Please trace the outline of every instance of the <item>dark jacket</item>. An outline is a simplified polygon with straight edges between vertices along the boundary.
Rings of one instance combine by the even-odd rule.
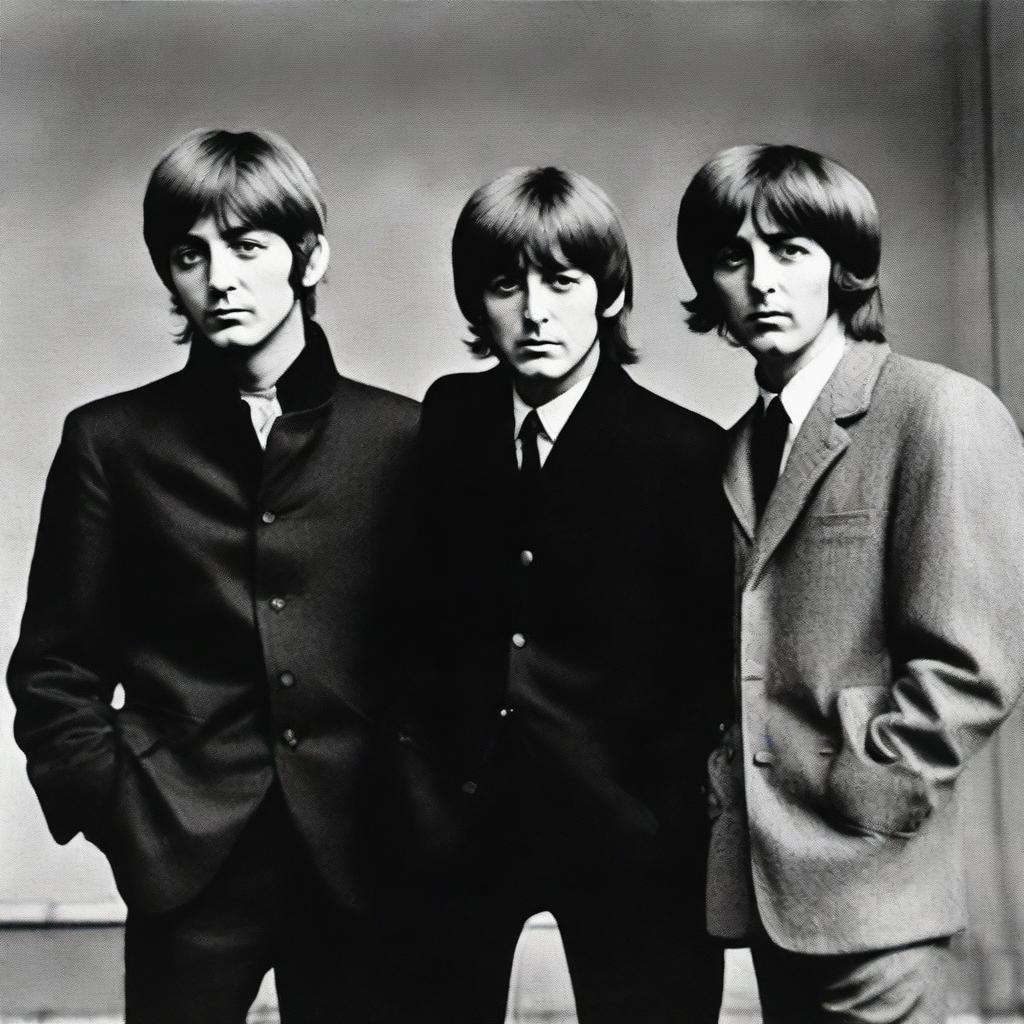
[[[405,742],[421,747],[447,792],[468,814],[507,820],[514,804],[519,831],[534,835],[545,856],[617,871],[678,862],[681,848],[699,849],[704,830],[703,765],[729,686],[731,647],[731,545],[728,513],[719,486],[723,433],[716,425],[639,387],[619,366],[602,362],[542,468],[538,492],[527,512],[519,504],[510,376],[504,369],[442,378],[430,388],[423,405],[422,446],[430,607],[423,610],[431,659],[413,694]]]
[[[46,487],[21,636],[10,665],[9,684],[17,709],[15,731],[50,829],[62,844],[81,830],[105,851],[127,904],[154,912],[181,905],[212,876],[275,778],[318,871],[339,900],[354,908],[366,896],[360,840],[380,688],[379,654],[391,642],[384,604],[402,530],[403,488],[418,414],[415,402],[338,376],[322,331],[310,323],[305,349],[277,386],[284,413],[273,426],[265,453],[259,449],[246,407],[213,353],[196,343],[184,370],[136,390],[96,401],[70,414]],[[122,710],[109,705],[116,683],[125,689]]]

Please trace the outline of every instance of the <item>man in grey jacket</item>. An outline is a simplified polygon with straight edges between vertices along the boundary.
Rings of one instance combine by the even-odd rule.
[[[722,724],[722,743],[710,759],[709,802],[714,820],[708,879],[708,927],[729,943],[751,946],[766,1023],[943,1021],[943,963],[950,935],[965,925],[956,782],[966,762],[1011,710],[1024,682],[1021,647],[1024,600],[1024,458],[1019,430],[1004,407],[983,385],[948,369],[893,354],[885,340],[878,284],[879,234],[875,204],[864,184],[832,160],[792,146],[742,146],[723,151],[702,167],[683,196],[678,223],[678,248],[697,295],[687,305],[692,329],[724,333],[755,356],[760,398],[731,431],[724,483],[733,518],[737,630],[734,716]]]

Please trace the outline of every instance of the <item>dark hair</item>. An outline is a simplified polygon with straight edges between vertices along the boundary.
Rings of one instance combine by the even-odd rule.
[[[869,189],[843,166],[819,154],[791,145],[745,145],[722,150],[699,169],[682,198],[677,223],[677,248],[697,296],[683,304],[689,313],[688,324],[695,332],[725,331],[725,317],[712,277],[716,255],[735,235],[749,211],[756,220],[769,219],[783,231],[812,239],[827,252],[832,262],[830,303],[848,335],[855,340],[884,341],[884,320],[878,281],[880,238],[877,208]]]
[[[626,298],[621,311],[610,317],[598,317],[601,352],[618,363],[633,363],[639,358],[627,338],[625,321],[632,302],[632,270],[623,228],[617,211],[603,191],[582,175],[553,167],[511,169],[474,192],[460,214],[453,236],[452,253],[456,298],[474,337],[468,344],[475,355],[491,355],[492,348],[482,302],[485,290],[495,277],[520,268],[524,261],[544,270],[556,270],[570,264],[593,277],[597,284],[599,312],[610,307],[623,292]]]
[[[284,238],[293,255],[289,280],[307,318],[315,314],[315,287],[305,287],[301,281],[325,224],[326,209],[316,178],[301,155],[284,139],[268,131],[233,132],[215,129],[198,129],[185,136],[162,156],[151,175],[143,203],[145,241],[158,275],[171,292],[174,312],[183,313],[170,274],[170,254],[199,218],[212,214],[223,231],[232,217],[247,227],[271,231]],[[180,340],[190,341],[191,328],[187,326]]]

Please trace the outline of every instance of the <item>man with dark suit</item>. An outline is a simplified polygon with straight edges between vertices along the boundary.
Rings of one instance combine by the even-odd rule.
[[[726,508],[718,485],[722,436],[717,426],[639,387],[619,365],[636,360],[623,323],[633,295],[630,262],[619,218],[604,193],[580,175],[549,167],[513,170],[477,190],[461,213],[453,238],[456,297],[474,335],[473,352],[497,356],[498,365],[486,372],[445,377],[430,387],[423,406],[422,445],[431,625],[426,642],[433,661],[420,683],[403,741],[432,766],[435,804],[470,821],[464,847],[439,852],[438,909],[429,919],[431,949],[411,950],[423,975],[408,987],[414,1003],[407,1019],[484,1024],[503,1021],[512,956],[525,918],[549,909],[560,926],[581,1024],[716,1021],[721,995],[721,957],[703,935],[703,875],[706,844],[701,764],[713,744],[715,695],[728,686],[731,561]]]
[[[697,294],[687,305],[693,329],[725,333],[755,356],[760,399],[730,432],[725,488],[731,506],[736,563],[737,654],[734,713],[710,762],[710,804],[714,820],[708,876],[708,921],[714,935],[751,948],[767,1024],[843,1023],[930,1024],[945,1020],[944,981],[949,936],[965,925],[956,781],[968,759],[1011,710],[1024,682],[1021,641],[1024,615],[1024,457],[1019,430],[998,400],[979,383],[950,370],[893,354],[885,341],[878,283],[880,248],[876,205],[864,184],[832,160],[792,146],[739,146],[719,153],[699,171],[683,197],[678,220],[678,249]]]
[[[417,422],[416,403],[338,376],[324,333],[313,320],[315,288],[328,263],[323,201],[313,173],[292,146],[268,133],[199,130],[172,147],[155,168],[144,201],[144,234],[154,264],[184,321],[190,357],[182,371],[138,389],[90,403],[70,414],[48,479],[21,636],[10,665],[9,684],[17,709],[15,731],[50,829],[61,844],[81,831],[107,855],[126,905],[126,1007],[129,1022],[242,1022],[267,969],[275,968],[282,1019],[298,1022],[368,1020],[365,836],[388,584],[400,531],[399,508]],[[123,708],[110,703],[117,686],[124,688]]]

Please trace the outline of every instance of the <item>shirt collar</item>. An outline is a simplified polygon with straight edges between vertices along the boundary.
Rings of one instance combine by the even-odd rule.
[[[790,420],[790,436],[796,435],[844,354],[846,349],[846,340],[844,335],[838,333],[806,366],[801,368],[778,394],[758,386],[764,408],[778,395]]]
[[[591,376],[577,383],[547,403],[536,408],[543,432],[553,445],[564,427],[593,377]],[[527,405],[513,387],[514,438],[518,436],[525,418],[534,407]]]

